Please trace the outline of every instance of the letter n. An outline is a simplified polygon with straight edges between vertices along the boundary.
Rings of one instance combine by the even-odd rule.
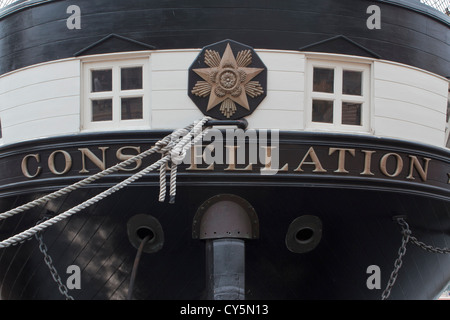
[[[70,5],[67,9],[66,13],[68,14],[72,14],[67,20],[66,24],[68,29],[70,30],[75,29],[81,29],[81,10],[79,6],[75,5]]]
[[[372,14],[367,20],[366,24],[368,29],[372,30],[375,29],[381,29],[381,10],[379,6],[375,5],[372,5],[367,8],[366,14]]]
[[[367,269],[366,274],[371,274],[368,278],[366,282],[367,288],[371,290],[376,289],[380,289],[381,287],[381,274],[379,266],[375,265],[370,265]]]

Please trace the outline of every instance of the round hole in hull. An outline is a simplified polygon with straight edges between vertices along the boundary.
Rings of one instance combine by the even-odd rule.
[[[150,215],[143,214],[139,214],[132,217],[128,220],[127,227],[127,232],[129,240],[134,247],[138,249],[142,241],[149,235],[149,239],[143,248],[143,252],[149,253],[153,253],[158,251],[162,249],[164,242],[164,233],[161,225],[158,220],[154,217]]]
[[[321,220],[317,216],[307,215],[303,215],[293,220],[289,226],[286,235],[285,242],[287,247],[291,252],[298,253],[305,253],[313,250],[320,242],[322,235],[322,224]]]

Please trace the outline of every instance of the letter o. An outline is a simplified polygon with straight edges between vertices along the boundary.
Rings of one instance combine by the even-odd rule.
[[[395,177],[399,175],[401,172],[403,168],[403,161],[399,154],[393,153],[388,153],[383,156],[380,161],[380,168],[381,172],[387,176],[391,177]],[[396,158],[397,162],[395,173],[391,174],[387,171],[387,161],[390,156],[394,156]]]
[[[72,159],[69,153],[63,150],[57,150],[50,154],[49,158],[48,159],[48,166],[51,172],[57,175],[62,175],[66,173],[71,169],[72,165]],[[63,171],[58,171],[56,168],[54,161],[55,161],[55,157],[57,153],[61,153],[64,155],[65,163],[65,167]]]

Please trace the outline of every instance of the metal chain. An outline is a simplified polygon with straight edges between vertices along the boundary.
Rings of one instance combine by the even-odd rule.
[[[406,252],[406,246],[410,238],[411,232],[408,225],[403,219],[397,221],[402,227],[403,238],[402,236],[402,244],[398,251],[398,256],[394,263],[394,269],[390,276],[386,289],[382,292],[382,300],[386,300],[389,296],[397,278],[400,269],[402,265],[402,259]]]
[[[450,248],[440,248],[431,246],[424,243],[420,241],[415,237],[413,236],[408,224],[403,217],[399,217],[395,219],[402,229],[402,233],[403,235],[402,240],[402,244],[398,251],[398,256],[394,264],[394,269],[391,275],[386,288],[382,294],[382,300],[386,300],[388,298],[396,280],[400,269],[402,265],[402,259],[406,252],[406,246],[409,241],[421,248],[431,253],[448,254],[450,253]]]
[[[418,241],[418,239],[412,236],[410,238],[411,242],[423,249],[429,252],[434,253],[445,254],[449,254],[450,252],[450,248],[442,248],[434,247],[430,245],[426,245],[426,244],[420,241]]]
[[[62,282],[61,278],[58,273],[58,272],[53,264],[53,263],[52,259],[48,253],[48,248],[44,242],[43,240],[43,236],[41,232],[39,232],[35,234],[35,238],[38,240],[39,244],[39,250],[43,253],[44,257],[44,261],[48,267],[50,271],[52,277],[55,282],[57,283],[60,293],[65,296],[66,300],[75,300],[72,296],[68,294],[68,288]],[[38,222],[38,224],[48,219],[45,218]]]

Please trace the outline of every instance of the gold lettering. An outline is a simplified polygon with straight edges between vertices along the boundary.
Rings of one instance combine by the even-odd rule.
[[[340,173],[348,173],[350,172],[345,169],[345,154],[347,150],[352,156],[355,156],[355,149],[337,148],[329,148],[329,155],[332,155],[335,151],[339,151],[338,162],[338,169],[333,172]]]
[[[251,163],[244,168],[236,168],[235,157],[236,159],[236,150],[240,147],[238,146],[230,145],[226,145],[226,147],[228,150],[227,155],[228,153],[228,167],[225,169],[223,170],[228,171],[251,171],[252,169],[252,163]]]
[[[371,172],[371,164],[372,154],[373,154],[377,151],[361,150],[365,155],[364,167],[364,171],[359,174],[362,175],[367,175],[372,176],[375,174]]]
[[[276,148],[275,146],[269,146],[271,147],[266,146],[262,146],[260,147],[265,149],[265,157],[264,161],[265,167],[260,170],[263,171],[273,171],[271,170],[280,171],[288,171],[288,166],[287,162],[281,169],[276,168],[272,168],[272,150]]]
[[[141,154],[141,149],[140,147],[126,146],[117,150],[116,154],[116,158],[120,161],[125,161],[135,156],[133,155],[123,154],[123,150],[130,149],[136,150],[138,155],[140,152]],[[119,170],[126,171],[133,171],[138,169],[142,165],[142,161],[143,160],[139,159],[135,161],[136,164],[137,165],[132,168],[123,168]]]
[[[63,150],[57,150],[50,154],[48,161],[48,166],[51,172],[57,175],[62,175],[66,173],[71,169],[72,165],[72,159],[69,153]],[[65,163],[65,167],[63,171],[58,171],[55,166],[55,157],[57,153],[61,153],[64,155]]]
[[[420,176],[423,181],[427,181],[427,176],[429,161],[432,159],[428,158],[424,158],[425,164],[424,163],[425,168],[423,168],[419,162],[418,158],[416,156],[408,155],[411,159],[410,164],[410,169],[409,174],[406,179],[414,180],[413,174],[413,170],[415,167]]]
[[[193,145],[190,150],[190,155],[191,153],[190,160],[190,166],[185,170],[200,171],[210,171],[214,170],[214,163],[211,163],[208,167],[204,168],[200,168],[196,165],[202,163],[203,155],[203,153],[201,153],[202,146],[200,145]],[[198,154],[198,150],[200,150],[200,154]]]
[[[22,172],[24,176],[31,179],[36,177],[40,174],[41,170],[41,168],[42,167],[38,166],[34,175],[31,174],[28,169],[28,159],[30,158],[34,158],[37,162],[38,164],[40,161],[40,155],[38,154],[29,154],[23,158],[21,165]]]
[[[313,147],[310,147],[308,151],[297,168],[293,171],[298,171],[303,172],[302,168],[301,168],[303,164],[313,165],[315,166],[315,170],[314,168],[313,172],[327,172],[322,166]],[[305,161],[309,155],[310,156],[312,161],[313,162],[305,162]]]
[[[98,147],[102,152],[102,160],[101,160],[91,151],[87,148],[80,148],[77,150],[81,151],[82,155],[82,170],[79,171],[79,173],[86,173],[90,172],[86,169],[85,157],[86,157],[92,161],[96,166],[102,170],[106,170],[106,160],[105,151],[110,148],[108,147]]]
[[[398,176],[401,172],[403,168],[403,161],[399,154],[393,153],[388,153],[383,156],[380,161],[380,168],[381,172],[387,176],[392,177],[394,177]],[[387,161],[390,156],[394,156],[396,159],[396,169],[394,173],[392,174],[388,173],[387,168]]]

